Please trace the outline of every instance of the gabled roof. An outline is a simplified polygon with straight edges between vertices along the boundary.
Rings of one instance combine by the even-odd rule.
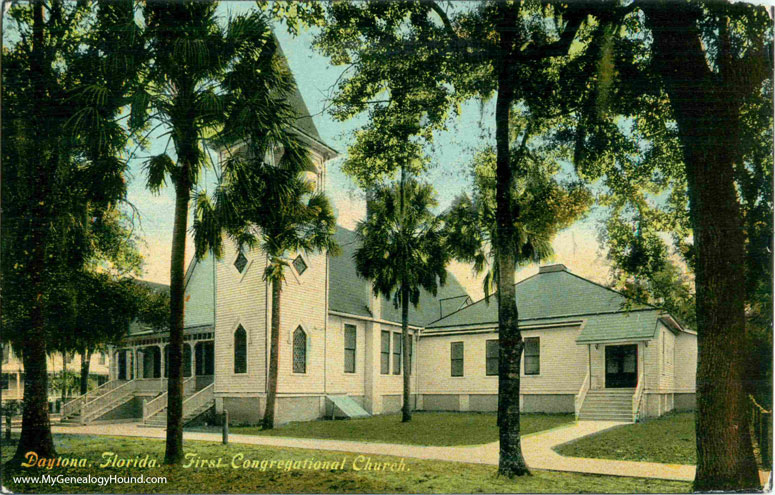
[[[359,245],[355,232],[337,226],[335,237],[341,249],[339,256],[330,256],[329,287],[329,310],[364,317],[373,317],[369,308],[371,283],[358,275],[353,257]],[[422,289],[417,308],[410,306],[409,313],[409,323],[414,326],[424,326],[442,316],[443,307],[439,302],[445,298],[462,296],[457,300],[461,305],[468,294],[453,275],[448,272],[445,286],[439,287],[436,297]],[[381,319],[401,324],[401,313],[391,300],[381,297]]]
[[[543,267],[539,273],[516,284],[515,288],[520,321],[527,320],[623,311],[629,301],[625,296],[613,290],[573,274],[559,264],[551,267]],[[497,295],[492,295],[488,304],[484,298],[427,326],[430,328],[498,323]],[[629,309],[640,309],[645,306],[631,304]]]

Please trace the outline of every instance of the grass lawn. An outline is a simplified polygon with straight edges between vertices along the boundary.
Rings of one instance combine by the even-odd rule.
[[[188,455],[196,454],[201,459],[216,462],[220,458],[224,467],[176,468],[161,466],[143,468],[135,467],[100,467],[104,452],[113,452],[121,459],[143,458],[147,455],[158,463],[163,460],[164,444],[162,440],[64,435],[54,435],[59,457],[84,458],[90,467],[55,467],[51,469],[23,469],[21,473],[4,473],[3,485],[14,492],[31,493],[223,493],[301,493],[320,492],[359,493],[475,493],[530,492],[577,493],[581,492],[614,493],[654,492],[663,493],[688,492],[691,488],[689,483],[642,479],[537,471],[530,476],[512,480],[496,477],[496,467],[479,465],[403,459],[404,471],[354,470],[355,465],[363,468],[364,458],[357,462],[355,454],[296,449],[272,448],[233,444],[225,446],[218,443],[187,441],[184,448]],[[73,484],[34,484],[14,481],[14,475],[36,476],[41,474],[72,476],[140,476],[167,477],[167,483],[145,484],[133,483],[100,485],[81,481]],[[343,462],[344,468],[306,469],[300,466],[287,469],[233,468],[232,459],[239,454],[245,459],[290,462]],[[401,457],[370,456],[370,463],[401,463]],[[3,445],[2,457],[5,462],[12,454],[14,445]]]
[[[670,414],[640,423],[619,427],[557,447],[555,450],[562,455],[576,457],[599,458],[679,464],[696,464],[696,453],[694,413],[689,412]]]
[[[382,415],[360,419],[338,420],[325,420],[291,423],[264,432],[260,427],[234,427],[230,429],[232,433],[328,439],[438,446],[473,445],[493,442],[498,440],[498,431],[495,413],[459,413],[415,412],[412,416],[412,422],[402,423],[398,414]],[[521,429],[523,435],[545,430],[573,422],[574,418],[572,414],[521,414]]]

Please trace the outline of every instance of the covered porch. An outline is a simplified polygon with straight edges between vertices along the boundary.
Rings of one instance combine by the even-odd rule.
[[[143,335],[133,335],[125,339],[121,347],[114,350],[110,373],[111,379],[120,380],[137,380],[157,383],[159,392],[166,390],[166,384],[169,373],[170,349],[168,332]],[[214,371],[214,332],[211,326],[185,329],[183,352],[183,378],[195,377],[197,391],[213,383]]]

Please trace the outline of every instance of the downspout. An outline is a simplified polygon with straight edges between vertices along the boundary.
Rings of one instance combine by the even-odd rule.
[[[270,343],[269,338],[268,307],[268,303],[269,285],[268,281],[264,281],[265,285],[265,385],[264,392],[266,395],[268,388],[268,373],[269,351]],[[265,256],[265,271],[268,264],[268,253]]]
[[[216,317],[217,319],[217,276],[216,263],[217,261],[212,250],[211,250],[210,254],[212,258],[213,270],[212,268],[213,276],[213,297],[212,295],[213,303],[213,372],[216,376],[215,370],[217,369],[216,362],[216,358],[217,354],[215,351],[215,339],[217,324]],[[213,383],[215,383],[215,376],[213,376]],[[162,350],[163,353],[163,347]]]
[[[323,372],[323,392],[324,396],[327,395],[327,379],[326,375],[327,367],[327,337],[328,317],[329,301],[328,303],[329,283],[329,255],[326,251],[325,258],[325,291],[324,298],[325,296],[324,305],[325,310],[324,313],[324,349]]]

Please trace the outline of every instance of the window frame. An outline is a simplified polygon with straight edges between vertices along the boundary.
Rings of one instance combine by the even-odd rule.
[[[249,260],[242,250],[238,250],[237,254],[232,262],[232,266],[240,275],[244,275],[247,270],[249,264]],[[241,269],[236,265],[239,260],[241,256],[245,261]]]
[[[454,342],[450,342],[450,376],[458,378],[465,376],[464,369],[464,365],[465,347],[463,341],[456,341]],[[459,361],[460,363],[460,369],[459,374],[455,374],[455,363]],[[459,347],[460,351],[460,357],[455,357],[455,349]]]
[[[392,374],[395,375],[400,375],[402,372],[401,366],[402,368],[402,333],[396,332],[392,332],[392,345],[393,347],[391,355],[391,366],[393,367]]]
[[[307,262],[301,254],[299,254],[292,260],[291,264],[294,270],[298,276],[301,276],[310,268]],[[299,270],[297,266],[297,262],[299,262],[303,265],[303,269]]]
[[[353,374],[357,372],[357,365],[356,361],[357,351],[357,326],[349,323],[345,323],[343,333],[344,343],[344,356],[343,365],[344,373]],[[352,331],[352,347],[348,347],[348,331]],[[350,355],[352,364],[351,369],[348,369],[348,355]]]
[[[485,341],[485,376],[499,376],[499,354],[500,348],[498,339],[489,339]],[[495,356],[490,355],[490,345],[494,345],[495,349]],[[490,372],[490,364],[493,359],[495,363],[494,372]]]
[[[300,324],[293,332],[292,337],[292,343],[291,347],[292,351],[292,373],[298,375],[306,375],[307,373],[308,350],[307,339],[308,337],[306,332]],[[301,342],[303,345],[303,370],[298,372],[297,363],[300,362],[297,358],[297,352],[299,348],[296,346]],[[300,335],[304,338],[300,340],[297,339],[297,335]]]
[[[540,343],[541,338],[537,336],[535,337],[529,337],[524,339],[525,343],[523,361],[523,372],[524,376],[539,376],[541,373],[541,362],[540,358],[541,354]],[[538,364],[537,371],[533,372],[528,372],[527,362],[528,364],[528,358],[536,358]],[[528,341],[534,341],[538,343],[536,347],[537,351],[535,354],[528,354]]]
[[[391,338],[390,336],[391,332],[386,330],[382,330],[380,336],[381,334],[380,347],[380,374],[385,375],[390,375],[390,361],[391,351],[390,353]],[[387,349],[385,349],[385,343],[387,340]]]
[[[233,350],[232,354],[233,362],[232,373],[235,375],[242,375],[248,373],[247,344],[247,332],[243,325],[239,324],[238,325],[233,334]],[[238,357],[238,344],[237,340],[240,333],[242,334],[241,338],[245,341],[240,343],[244,346],[243,351],[244,355]],[[242,371],[238,371],[238,358],[243,361]]]

